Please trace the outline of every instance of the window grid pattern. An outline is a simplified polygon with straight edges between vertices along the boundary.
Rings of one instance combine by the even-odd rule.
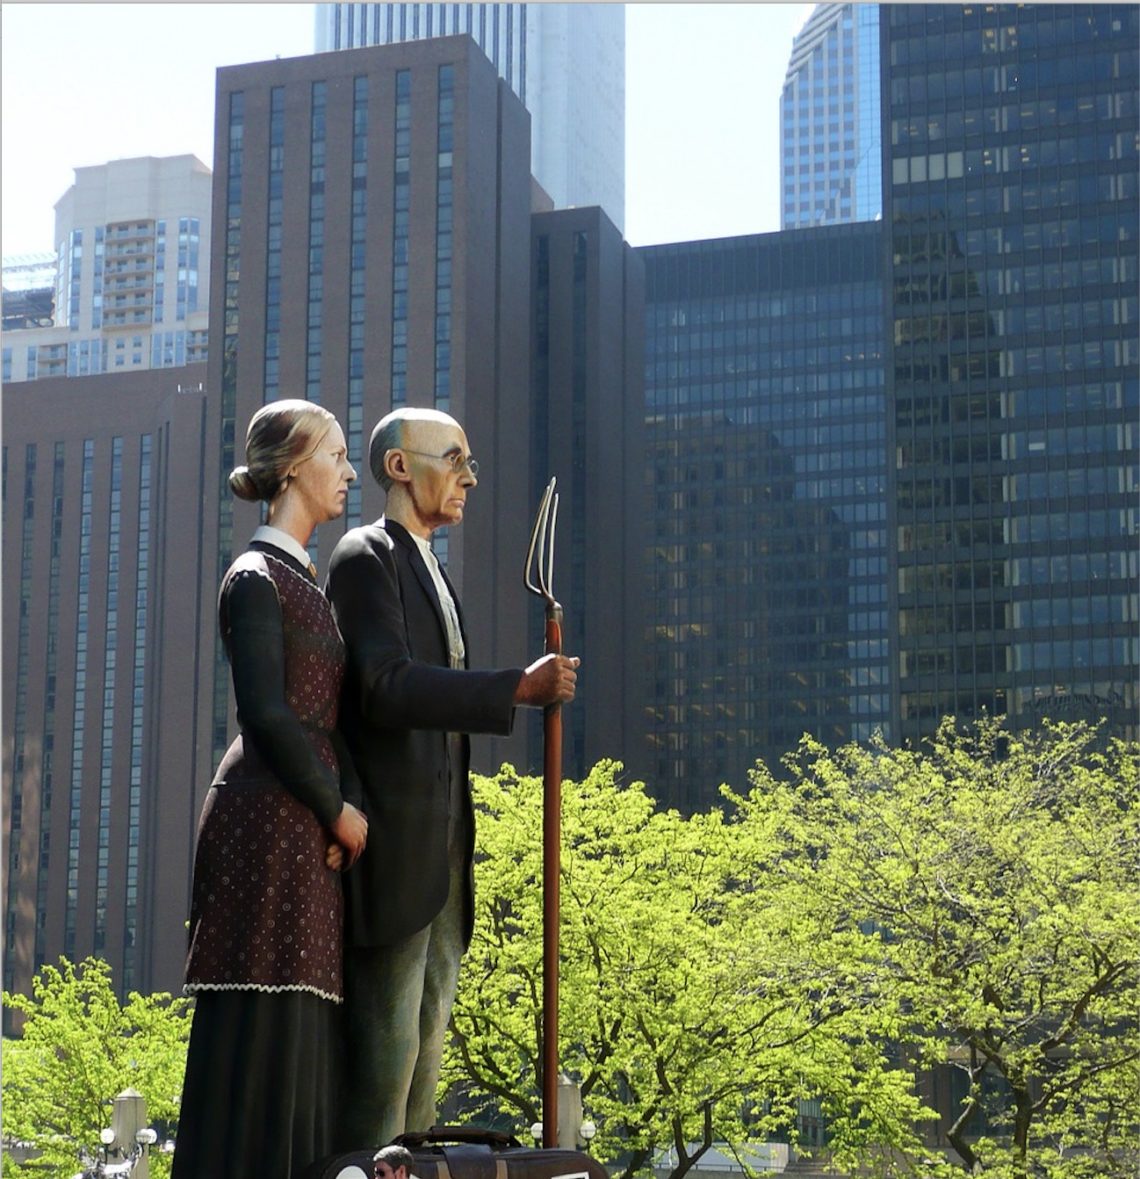
[[[319,37],[323,48],[344,49],[468,33],[473,38],[520,99],[526,104],[526,33],[527,5],[523,3],[337,3],[323,6],[318,18],[324,23]]]
[[[160,325],[165,319],[166,307],[165,293],[166,289],[166,265],[167,261],[166,242],[166,223],[164,219],[156,221],[154,247],[154,299],[153,322]]]
[[[25,449],[25,461],[21,537],[19,619],[16,655],[17,667],[12,739],[12,767],[8,840],[8,883],[4,933],[6,946],[11,947],[16,931],[18,889],[14,886],[21,870],[21,845],[23,841],[23,823],[25,748],[27,717],[31,602],[35,591],[33,572],[33,548],[35,537],[35,484],[37,464],[37,447],[30,442]],[[12,987],[13,954],[9,951],[4,957],[5,988]]]
[[[96,329],[102,327],[104,272],[105,238],[105,226],[96,226],[94,231],[93,287],[92,294],[92,311],[91,328]]]
[[[189,347],[190,343],[196,336],[205,334],[179,330],[175,331],[154,332],[151,337],[151,368],[182,366],[193,361],[204,359],[204,353],[195,352]]]
[[[118,605],[120,560],[123,458],[123,438],[116,435],[111,444],[111,481],[107,533],[107,593],[103,632],[104,649],[100,757],[98,828],[96,851],[96,883],[93,945],[96,953],[101,954],[106,950],[107,912],[109,884],[111,815],[112,806],[116,680],[118,645]]]
[[[394,162],[391,363],[391,403],[394,408],[407,404],[407,356],[409,249],[411,84],[410,71],[401,70],[396,73],[395,85],[396,95],[394,118]]]
[[[311,86],[308,287],[306,345],[306,398],[320,404],[322,364],[325,222],[325,190],[327,83],[318,80]]]
[[[453,254],[453,144],[454,122],[454,68],[451,64],[438,67],[438,86],[436,226],[434,395],[436,408],[444,412],[450,411],[452,274]]]
[[[881,299],[881,236],[876,226],[868,225],[643,250],[646,267],[647,494],[651,508],[645,556],[649,593],[644,626],[645,726],[658,780],[678,806],[707,807],[721,781],[745,786],[747,770],[759,756],[772,764],[807,732],[831,746],[890,729],[890,646],[887,607],[887,454]]]
[[[200,219],[191,217],[180,217],[178,235],[176,317],[179,322],[184,321],[189,313],[197,311],[198,303],[200,239]]]
[[[75,677],[72,714],[72,732],[69,785],[67,876],[64,931],[64,955],[75,960],[83,786],[83,767],[86,724],[86,708],[93,495],[94,441],[86,438],[83,444],[83,458],[81,476],[81,489],[75,658]]]
[[[59,270],[59,286],[55,305],[58,313],[62,312],[61,324],[69,326],[73,330],[78,330],[79,326],[82,277],[83,237],[83,229],[72,229],[59,251],[61,263]]]
[[[1137,50],[1140,16],[1135,6],[1068,5],[1002,9],[890,6],[886,47],[890,53],[890,195],[898,526],[899,685],[902,736],[925,734],[945,715],[1009,714],[1017,724],[1033,725],[1043,717],[1107,717],[1112,731],[1135,734],[1140,655],[1137,636],[1138,335]]]
[[[365,75],[353,79],[352,197],[350,231],[348,384],[348,396],[346,420],[346,442],[349,455],[363,454],[364,360],[367,313],[366,306],[367,216],[369,97],[369,80]],[[346,527],[354,527],[360,523],[362,516],[362,479],[349,485],[346,507]]]
[[[66,371],[68,376],[79,376],[106,371],[106,355],[104,347],[104,341],[98,338],[69,341],[66,346]]]
[[[37,867],[34,968],[38,969],[45,959],[45,938],[51,859],[51,819],[54,779],[54,756],[59,628],[65,460],[65,443],[58,442],[54,444],[50,536],[50,553],[47,592],[47,635],[40,784],[41,788],[39,839],[39,855]]]
[[[588,289],[590,278],[591,243],[586,232],[578,231],[573,234],[571,313],[571,428],[570,449],[571,461],[570,566],[571,599],[569,603],[571,626],[569,650],[586,650],[589,645],[584,625],[587,618],[586,599],[587,573],[586,561],[587,537],[585,506],[589,498],[585,457],[588,451],[587,418],[588,367],[591,336],[588,315]],[[569,710],[566,726],[572,765],[585,765],[585,711]]]
[[[134,646],[132,666],[131,725],[126,854],[125,909],[122,981],[122,992],[127,993],[135,986],[136,968],[135,950],[138,928],[139,852],[140,846],[145,703],[147,626],[150,561],[150,502],[153,441],[148,433],[140,438],[134,622],[133,630]]]
[[[263,389],[265,403],[279,398],[283,217],[285,114],[285,87],[273,87],[270,92],[270,110],[267,227],[265,333]]]
[[[233,508],[227,480],[235,464],[236,392],[239,328],[239,306],[244,126],[244,93],[236,92],[230,95],[227,125],[226,200],[223,325],[223,355],[220,397],[221,409],[219,514],[216,582],[219,586],[232,558],[233,544]],[[215,765],[221,758],[227,746],[229,675],[222,639],[217,635],[215,642],[212,718],[212,759]]]
[[[873,3],[819,4],[795,41],[780,102],[782,179],[781,228],[790,228],[878,219],[882,213],[879,42],[879,6]]]

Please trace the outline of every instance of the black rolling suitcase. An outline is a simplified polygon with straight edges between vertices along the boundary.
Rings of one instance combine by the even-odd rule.
[[[524,1147],[514,1136],[474,1127],[438,1126],[428,1131],[399,1135],[394,1142],[407,1148],[414,1157],[414,1179],[608,1179],[605,1168],[590,1155],[578,1150]],[[372,1158],[378,1147],[340,1154],[317,1165],[306,1173],[306,1179],[372,1179]]]

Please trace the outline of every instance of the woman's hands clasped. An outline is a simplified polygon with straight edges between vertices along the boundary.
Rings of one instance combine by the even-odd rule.
[[[363,812],[350,803],[345,802],[340,813],[329,829],[336,842],[330,844],[326,853],[326,865],[331,869],[337,871],[351,867],[363,852],[367,839],[368,821]]]

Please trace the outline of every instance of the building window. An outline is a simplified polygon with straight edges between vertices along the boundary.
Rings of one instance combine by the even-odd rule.
[[[346,442],[350,454],[361,454],[363,443],[364,359],[366,320],[367,194],[368,172],[367,146],[369,117],[369,80],[365,75],[353,80],[353,121],[349,288],[348,395],[346,430]],[[360,523],[362,507],[362,482],[358,480],[349,486],[346,508],[347,525],[351,527]]]
[[[118,596],[120,580],[120,559],[123,439],[117,436],[112,439],[111,458],[111,484],[107,526],[107,593],[103,625],[104,656],[100,754],[98,829],[96,856],[95,916],[93,945],[97,954],[104,953],[106,946],[110,859],[110,836],[112,801],[117,656],[118,652]]]
[[[239,91],[229,94],[225,172],[225,219],[223,320],[222,327],[222,372],[220,396],[220,454],[223,476],[234,468],[235,445],[236,385],[239,331],[240,240],[242,221],[244,135],[244,94]],[[214,763],[219,762],[227,746],[229,681],[228,663],[220,636],[215,636],[211,743]],[[220,584],[223,575],[231,560],[233,541],[233,508],[231,495],[221,493],[219,497],[216,584]]]
[[[19,620],[16,653],[16,686],[14,704],[8,845],[8,882],[5,918],[5,940],[9,950],[4,959],[5,988],[13,987],[13,956],[10,951],[18,913],[18,899],[22,890],[15,884],[20,878],[20,852],[24,796],[25,743],[27,724],[27,690],[30,665],[30,630],[31,606],[35,593],[33,574],[33,545],[35,538],[35,486],[37,462],[36,444],[26,444],[23,493],[20,562]]]
[[[68,786],[69,794],[68,843],[64,933],[64,955],[75,960],[83,783],[83,762],[86,725],[86,698],[89,620],[89,588],[91,567],[92,493],[94,470],[94,440],[86,439],[83,444],[81,488],[76,636],[75,645],[75,676],[72,711],[72,736]]]
[[[195,312],[198,307],[199,260],[200,240],[200,219],[182,216],[179,220],[176,317],[179,322],[184,321],[188,314]]]
[[[142,782],[147,620],[147,597],[149,589],[151,460],[153,436],[146,434],[140,440],[140,458],[136,552],[136,568],[129,780],[127,804],[126,878],[122,986],[126,993],[135,985],[135,953],[138,925],[139,854]]]
[[[451,269],[453,245],[453,159],[454,101],[454,67],[450,65],[439,66],[438,85],[436,227],[435,325],[434,395],[436,408],[447,413],[450,407],[451,344]]]
[[[306,343],[306,398],[319,403],[321,394],[322,346],[323,334],[323,302],[325,207],[326,121],[327,83],[317,80],[311,87],[308,288]]]
[[[273,87],[270,92],[269,163],[268,184],[265,333],[263,395],[266,402],[279,398],[279,377],[283,217],[285,102],[285,87]]]
[[[399,70],[396,75],[396,99],[394,119],[394,182],[392,286],[391,381],[391,401],[393,409],[407,403],[407,313],[410,194],[410,141],[411,101],[410,70]]]

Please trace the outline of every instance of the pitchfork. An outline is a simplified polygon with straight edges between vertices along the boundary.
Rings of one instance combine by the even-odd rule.
[[[558,1119],[558,1010],[560,837],[562,728],[560,702],[544,707],[543,882],[543,1146],[551,1149],[557,1145]],[[545,600],[545,654],[561,654],[563,610],[552,594],[555,531],[559,496],[555,493],[556,479],[552,477],[543,494],[532,530],[524,571],[524,583],[527,589]]]

